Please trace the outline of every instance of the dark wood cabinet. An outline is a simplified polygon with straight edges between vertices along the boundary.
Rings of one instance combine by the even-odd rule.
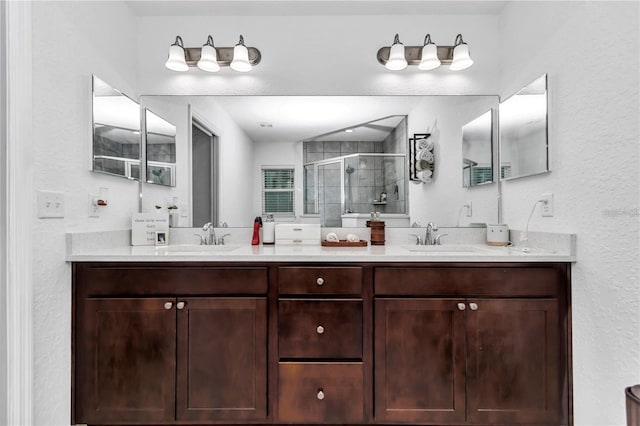
[[[509,278],[516,270],[501,268],[484,269],[482,274],[460,268],[380,268],[376,273],[375,326],[375,414],[378,421],[388,423],[517,425],[522,424],[555,425],[568,424],[568,375],[566,284],[561,268],[521,268],[523,273],[530,272],[526,277]],[[425,275],[433,280],[424,282]]]
[[[266,269],[165,267],[153,268],[93,265],[75,265],[75,278],[74,423],[99,424],[157,424],[183,422],[203,422],[266,421],[267,415],[267,325]],[[142,297],[146,294],[166,294],[158,297]],[[162,272],[144,273],[146,269],[158,269]]]
[[[343,263],[336,264],[183,262],[113,263],[89,262],[73,264],[73,334],[72,423],[94,425],[310,424],[500,425],[571,426],[570,265],[557,263]]]
[[[91,424],[118,423],[168,422],[173,420],[175,415],[176,322],[173,298],[124,298],[83,300],[81,321],[76,322],[77,329],[75,358],[76,376],[74,392],[76,397],[76,422]]]

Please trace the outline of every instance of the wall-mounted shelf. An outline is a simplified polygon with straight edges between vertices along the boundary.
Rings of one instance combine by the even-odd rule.
[[[419,147],[421,142],[424,141],[430,137],[430,133],[415,133],[409,140],[409,177],[410,181],[428,183],[418,177],[418,172],[422,170],[430,170],[431,174],[430,178],[433,179],[434,171],[435,156],[433,147],[429,150],[431,154],[432,159],[431,161],[421,160],[428,166],[425,168],[418,169],[418,163],[420,160],[418,157],[422,151]]]
[[[387,203],[386,201],[384,202],[375,201],[371,203],[374,205],[386,205]]]

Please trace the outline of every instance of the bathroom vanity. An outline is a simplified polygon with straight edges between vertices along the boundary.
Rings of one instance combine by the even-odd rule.
[[[364,256],[341,256],[339,249],[314,258],[287,256],[211,256],[211,260],[137,257],[73,261],[73,424],[289,424],[572,425],[571,389],[570,264],[565,258],[528,261],[519,257],[483,262],[479,257],[444,260],[422,256],[377,256],[373,247]]]

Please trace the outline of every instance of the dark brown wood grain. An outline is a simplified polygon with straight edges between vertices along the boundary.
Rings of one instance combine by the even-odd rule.
[[[465,337],[464,312],[457,309],[456,299],[375,299],[375,416],[378,421],[385,422],[444,424],[465,421]]]
[[[176,313],[174,309],[164,309],[164,303],[175,301],[171,298],[151,298],[117,299],[89,299],[82,302],[81,320],[76,325],[78,332],[75,356],[76,374],[76,385],[74,389],[76,400],[76,422],[89,424],[148,423],[173,421],[175,413],[175,366]]]
[[[362,289],[362,267],[324,267],[320,266],[316,267],[312,267],[294,266],[295,267],[280,267],[278,280],[279,293],[282,295],[294,295],[307,294],[314,295],[318,294],[327,295],[361,295]],[[324,284],[318,285],[317,278],[322,278]]]
[[[634,385],[636,386],[627,387],[625,390],[626,407],[627,421],[627,426],[640,426],[640,385]]]
[[[279,358],[312,358],[317,359],[340,358],[361,359],[363,352],[363,327],[362,304],[361,300],[327,299],[302,300],[296,299],[280,299],[279,304]],[[322,327],[322,333],[318,333],[318,327]]]
[[[184,309],[178,310],[178,336],[177,403],[177,420],[264,420],[266,416],[267,367],[266,356],[267,343],[266,338],[266,298],[178,298],[178,302],[185,303]]]
[[[364,420],[363,407],[363,376],[362,363],[301,363],[288,362],[279,364],[279,377],[278,398],[279,412],[278,417],[281,422],[294,423],[327,423],[331,424],[352,423],[359,423]],[[318,392],[323,392],[323,400],[318,397]]]
[[[468,420],[474,423],[501,424],[535,423],[540,424],[560,424],[562,412],[560,398],[563,382],[559,369],[560,358],[559,354],[558,305],[556,299],[468,299],[468,305],[476,303],[477,311],[467,310],[467,392]]]

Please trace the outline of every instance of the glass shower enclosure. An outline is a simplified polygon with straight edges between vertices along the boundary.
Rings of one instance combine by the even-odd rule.
[[[322,227],[341,227],[343,215],[357,213],[368,214],[372,212],[406,214],[407,207],[405,154],[375,153],[358,153],[304,164],[304,213],[310,215],[319,215]]]

